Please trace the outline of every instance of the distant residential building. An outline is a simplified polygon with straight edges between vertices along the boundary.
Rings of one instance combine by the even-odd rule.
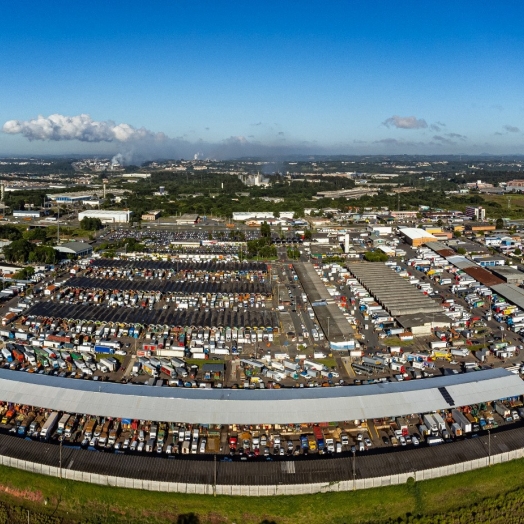
[[[151,177],[151,173],[126,173],[121,175],[124,178],[129,178],[146,179]]]
[[[484,208],[480,206],[468,206],[465,210],[465,215],[471,218],[472,219],[480,221],[485,220],[486,216],[486,212]]]
[[[417,218],[418,211],[390,211],[390,216],[398,220],[399,219],[403,220],[408,219],[413,219]]]

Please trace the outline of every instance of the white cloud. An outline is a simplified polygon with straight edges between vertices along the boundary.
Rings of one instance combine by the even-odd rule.
[[[112,121],[96,121],[86,114],[74,116],[69,116],[54,114],[47,117],[39,116],[35,119],[23,121],[15,120],[7,121],[3,126],[3,132],[10,134],[20,134],[30,140],[50,140],[54,141],[71,140],[77,140],[85,142],[128,142],[146,139],[161,140],[166,138],[163,133],[155,133],[144,128],[137,128],[125,123],[117,124]]]
[[[387,127],[395,127],[399,129],[418,129],[427,128],[428,126],[427,122],[423,119],[418,119],[414,116],[409,116],[403,117],[395,115],[382,122]]]

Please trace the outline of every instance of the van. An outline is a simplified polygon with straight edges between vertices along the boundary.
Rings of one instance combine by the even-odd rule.
[[[363,441],[360,441],[359,444],[359,450],[360,452],[364,452],[365,450],[365,446]]]

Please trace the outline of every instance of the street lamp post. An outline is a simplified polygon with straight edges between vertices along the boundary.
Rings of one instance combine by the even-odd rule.
[[[327,318],[328,324],[327,335],[328,341],[329,343],[330,335],[330,318],[329,316]]]
[[[353,476],[353,491],[355,491],[356,487],[356,451],[354,448],[352,452],[353,454],[352,462]]]

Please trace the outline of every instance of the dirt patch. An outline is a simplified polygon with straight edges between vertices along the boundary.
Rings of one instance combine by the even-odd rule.
[[[0,485],[0,491],[16,498],[27,500],[33,502],[42,503],[44,502],[44,498],[41,492],[39,491],[22,490],[11,487],[10,486]]]

